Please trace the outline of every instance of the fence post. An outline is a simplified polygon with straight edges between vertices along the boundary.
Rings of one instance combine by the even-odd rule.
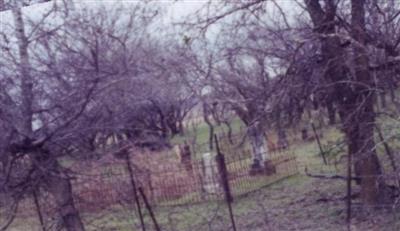
[[[152,178],[150,170],[147,169],[146,173],[148,186],[149,187],[150,195],[151,200],[155,200],[154,189],[152,181]]]
[[[218,169],[220,173],[222,186],[224,191],[225,199],[228,205],[229,212],[233,230],[236,231],[236,227],[233,212],[232,206],[233,198],[231,192],[228,178],[228,174],[227,170],[224,156],[220,151],[218,140],[217,136],[215,135],[216,150],[217,150],[216,160],[218,165]]]
[[[40,205],[38,197],[36,190],[37,189],[33,189],[33,195],[34,201],[38,216],[40,224],[41,225],[42,231],[46,231],[46,228],[44,222],[43,216],[42,214]]]
[[[139,187],[138,189],[140,194],[142,197],[144,201],[146,207],[153,222],[155,227],[156,231],[161,231],[161,230],[158,224],[152,209],[142,188],[143,187]]]
[[[347,227],[348,231],[352,230],[351,229],[351,221],[352,213],[351,215],[352,205],[352,201],[351,197],[352,191],[352,168],[352,153],[350,152],[348,152],[347,165],[347,197],[346,202],[347,210],[346,219]]]
[[[204,160],[203,158],[205,157],[203,157],[201,158],[200,167],[199,179],[200,185],[200,190],[201,200],[205,200],[206,196],[205,183],[204,177],[205,179],[205,165]]]
[[[137,190],[136,185],[134,178],[133,170],[131,164],[128,151],[127,150],[123,150],[126,152],[124,154],[130,178],[131,185],[133,190],[134,199],[138,210],[139,218],[141,223],[142,231],[146,231],[143,216],[141,209],[139,198],[137,194]]]
[[[327,165],[327,161],[325,155],[325,153],[323,149],[320,141],[319,136],[317,132],[314,124],[312,122],[311,124],[312,128],[318,144],[319,150],[320,148],[320,153],[323,159],[324,164]]]

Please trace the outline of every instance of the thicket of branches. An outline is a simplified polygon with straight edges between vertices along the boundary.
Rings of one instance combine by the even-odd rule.
[[[280,1],[255,1],[207,2],[194,17],[186,20],[173,30],[158,28],[163,12],[154,2],[129,4],[104,4],[94,7],[89,4],[76,4],[66,1],[44,1],[39,14],[32,15],[28,13],[30,1],[0,1],[1,14],[7,19],[1,22],[0,43],[2,53],[0,60],[0,194],[9,197],[8,210],[16,209],[20,200],[44,192],[51,194],[56,203],[64,226],[69,230],[85,230],[73,200],[69,171],[60,163],[67,158],[77,161],[88,158],[95,159],[109,151],[111,137],[117,147],[121,140],[152,140],[162,146],[168,146],[169,139],[184,132],[184,119],[193,108],[200,111],[210,130],[210,149],[212,149],[214,125],[220,123],[230,126],[231,118],[238,117],[245,125],[253,150],[254,168],[262,168],[268,157],[265,143],[265,131],[276,130],[283,143],[288,128],[296,127],[311,111],[317,111],[333,125],[337,125],[344,134],[350,163],[360,187],[364,204],[378,204],[387,199],[385,181],[381,178],[382,168],[376,152],[377,117],[383,115],[399,121],[400,105],[399,95],[400,73],[400,3],[395,0],[314,0],[292,1],[294,7],[291,11]],[[5,220],[4,228],[12,222],[13,215]]]
[[[379,113],[383,112],[398,120],[398,109],[399,59],[400,32],[399,23],[399,1],[344,1],[332,0],[316,1],[292,1],[293,10],[289,11],[281,1],[252,1],[229,3],[222,2],[218,3],[208,2],[204,8],[199,11],[198,18],[188,24],[196,27],[203,37],[209,35],[212,27],[224,26],[217,42],[220,56],[214,64],[213,87],[216,96],[225,100],[248,127],[249,135],[253,134],[253,147],[255,155],[262,146],[262,132],[255,132],[260,125],[274,125],[278,130],[282,130],[284,126],[302,118],[306,111],[318,110],[329,119],[330,124],[336,124],[336,116],[340,119],[340,128],[344,134],[347,147],[357,181],[361,186],[361,195],[365,204],[377,204],[387,199],[385,182],[382,178],[382,165],[377,157],[375,135],[376,123]],[[387,107],[387,95],[389,95],[391,107]],[[302,12],[296,15],[295,11]]]

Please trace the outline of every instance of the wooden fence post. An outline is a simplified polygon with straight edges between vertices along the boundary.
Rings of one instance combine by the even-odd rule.
[[[125,156],[126,163],[128,170],[130,178],[131,185],[133,190],[134,199],[138,210],[139,217],[141,224],[142,231],[146,231],[143,216],[141,209],[139,198],[137,194],[137,190],[136,185],[134,178],[133,170],[131,164],[128,151],[126,151]]]
[[[33,189],[33,195],[34,201],[38,216],[42,231],[46,231],[46,227],[45,226],[43,216],[42,214],[40,205],[38,196],[36,190],[37,189]]]
[[[152,209],[150,203],[149,203],[145,194],[142,188],[143,187],[139,187],[138,189],[141,196],[144,201],[146,207],[153,222],[155,227],[156,231],[161,231],[161,230],[158,224]]]
[[[218,169],[221,177],[221,181],[224,192],[226,203],[227,201],[231,221],[233,230],[236,231],[236,227],[233,212],[232,206],[233,198],[231,193],[226,165],[224,156],[220,151],[218,140],[217,136],[215,135],[216,150],[217,150],[216,160],[218,165]]]
[[[320,153],[323,159],[324,164],[327,165],[328,165],[325,155],[325,153],[323,149],[320,141],[319,136],[317,132],[314,124],[312,122],[311,124],[312,128],[318,144],[319,150],[320,148]]]
[[[346,182],[347,190],[346,207],[347,207],[346,215],[347,229],[350,231],[351,229],[351,220],[352,212],[351,214],[352,206],[352,201],[351,197],[352,191],[352,153],[349,152],[348,154],[347,163],[347,178]]]

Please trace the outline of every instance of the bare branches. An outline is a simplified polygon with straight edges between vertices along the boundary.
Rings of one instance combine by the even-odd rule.
[[[9,23],[1,33],[0,45],[5,55],[0,57],[0,153],[0,184],[19,201],[32,197],[32,192],[38,192],[38,205],[41,195],[49,194],[58,212],[61,225],[70,230],[83,230],[83,224],[79,218],[80,205],[74,206],[70,173],[80,174],[88,168],[75,169],[69,166],[101,163],[103,156],[128,144],[158,149],[170,147],[172,142],[186,138],[189,125],[200,120],[209,126],[209,144],[213,143],[213,134],[226,125],[229,133],[235,132],[237,123],[245,126],[242,144],[248,140],[251,147],[250,160],[245,163],[252,173],[263,172],[269,165],[276,142],[282,147],[287,147],[286,132],[303,130],[317,119],[320,127],[329,132],[328,137],[344,135],[350,158],[347,168],[352,179],[362,183],[362,198],[368,203],[375,204],[377,195],[368,194],[385,184],[377,152],[381,151],[375,142],[375,125],[379,115],[388,115],[397,119],[399,76],[399,5],[396,1],[305,0],[304,4],[295,1],[254,0],[230,2],[208,2],[191,18],[179,25],[195,27],[162,28],[151,23],[164,21],[155,3],[131,3],[88,5],[84,3],[66,8],[58,1],[44,7],[40,17],[30,17],[28,11],[23,11],[16,5],[11,4],[15,23]],[[211,229],[222,226],[219,208],[214,208],[211,214],[199,213],[200,222],[190,226],[196,229]],[[338,174],[313,174],[306,169],[305,174],[313,178],[345,180],[349,178]],[[395,161],[395,146],[390,150],[383,138],[388,135],[379,133],[384,146],[392,154],[391,161]],[[168,213],[171,231],[178,220]],[[195,147],[202,136],[196,133],[193,143]],[[0,9],[5,10],[4,1],[0,1]],[[320,147],[324,146],[325,138],[320,138]],[[69,221],[67,215],[72,215],[74,222]],[[162,166],[166,160],[161,160],[157,166]],[[135,168],[140,168],[142,163],[135,163]],[[333,127],[338,116],[340,123]],[[262,204],[264,215],[268,212]],[[195,37],[200,31],[204,36]],[[266,226],[271,221],[262,221]],[[138,158],[145,156],[137,153]]]
[[[242,10],[247,10],[251,7],[259,4],[266,1],[267,0],[252,0],[247,3],[239,4],[235,7],[230,8],[224,12],[219,14],[210,16],[205,19],[195,23],[197,24],[195,25],[201,25],[201,29],[204,31],[205,30],[212,25],[216,23],[220,20],[231,15],[236,13]],[[208,8],[212,7],[212,3],[210,1],[207,6]],[[209,10],[210,9],[206,10],[209,11]]]

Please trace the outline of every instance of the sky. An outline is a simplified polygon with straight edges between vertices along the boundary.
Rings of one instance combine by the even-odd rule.
[[[178,0],[180,1],[172,0],[153,0],[153,2],[162,6],[168,8],[167,11],[166,18],[171,21],[175,21],[187,16],[193,13],[203,5],[207,1],[203,0]],[[145,1],[143,0],[72,0],[77,4],[93,4],[93,6],[101,4],[112,4],[116,2],[120,2],[129,4],[133,4]],[[53,3],[50,2],[44,3],[34,4],[30,6],[24,8],[24,11],[33,17],[36,14],[40,14],[41,10],[45,9],[47,7]],[[8,19],[9,12],[1,12],[0,15],[2,15],[6,18],[3,19]],[[58,2],[62,2],[62,0],[57,0]]]
[[[187,35],[185,29],[178,32],[178,34],[170,27],[175,23],[181,23],[185,21],[185,19],[194,19],[194,14],[204,6],[209,0],[153,0],[149,2],[164,10],[163,17],[160,17],[157,22],[153,23],[151,30],[152,35],[156,36],[164,36],[167,30],[167,34],[175,36],[182,37]],[[51,2],[35,4],[23,8],[24,14],[29,16],[30,19],[40,20],[45,13],[50,9],[53,3]],[[95,7],[103,4],[106,5],[111,5],[116,2],[121,2],[128,5],[142,3],[146,0],[72,0],[76,6],[81,6],[85,5],[91,7]],[[13,28],[10,27],[13,23],[12,15],[10,11],[0,12],[0,32],[4,32],[8,35],[10,40],[13,40],[14,32]],[[292,21],[294,17],[290,16],[299,12],[300,7],[292,0],[277,0],[281,8],[289,17],[289,21]],[[218,25],[208,29],[206,37],[212,41],[217,41],[219,32],[222,26]],[[278,10],[271,1],[266,1],[266,15],[274,18],[274,9]],[[52,20],[53,23],[57,23],[57,18]],[[60,3],[64,0],[52,0]],[[28,27],[26,31],[30,31]],[[228,18],[227,20],[232,20]]]
[[[181,22],[186,18],[188,18],[192,15],[204,5],[208,0],[151,0],[152,4],[156,4],[165,9],[166,13],[163,19],[165,23],[171,23]],[[141,3],[145,0],[72,0],[77,4],[83,4],[87,5],[89,4],[95,6],[101,4],[111,4],[117,2],[127,3],[128,4]],[[35,4],[31,6],[24,8],[24,12],[28,14],[32,17],[39,16],[43,11],[53,3],[49,2],[45,3]],[[297,4],[292,0],[277,0],[282,9],[286,12],[294,12],[298,10]],[[10,12],[0,12],[0,21],[10,20]],[[271,5],[270,9],[272,9],[272,3],[266,3]],[[55,0],[59,2],[62,2],[62,0]]]
[[[163,16],[160,20],[163,27],[184,21],[185,18],[189,17],[195,13],[206,1],[204,0],[181,0],[177,1],[173,0],[153,0],[151,4],[155,4],[164,10]],[[35,19],[40,20],[49,8],[50,9],[53,3],[51,2],[35,4],[23,8],[23,13],[31,19]],[[101,4],[112,4],[116,2],[121,2],[127,4],[132,4],[143,3],[143,0],[73,0],[76,5],[87,5],[95,7]],[[4,32],[10,29],[7,25],[13,25],[13,20],[11,12],[9,10],[7,11],[0,12],[0,31]],[[62,2],[62,0],[55,0],[59,2]]]

